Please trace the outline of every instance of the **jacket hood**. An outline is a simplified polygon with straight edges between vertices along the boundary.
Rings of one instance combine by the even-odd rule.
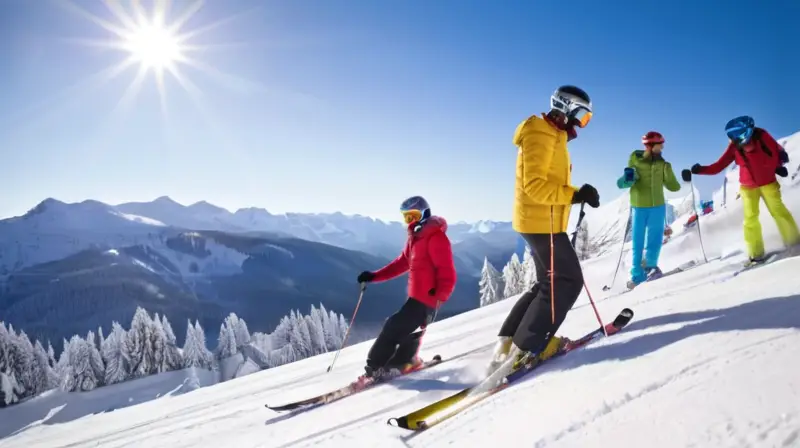
[[[408,230],[409,234],[419,233],[417,234],[427,233],[431,232],[436,231],[446,232],[448,227],[447,221],[443,218],[439,216],[434,215],[429,218],[421,225],[418,223],[413,223],[408,226]]]

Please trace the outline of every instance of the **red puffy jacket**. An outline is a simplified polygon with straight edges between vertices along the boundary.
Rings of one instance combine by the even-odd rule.
[[[450,241],[446,234],[447,224],[443,217],[433,216],[417,229],[417,224],[408,225],[408,239],[404,249],[398,257],[387,265],[374,273],[373,281],[379,282],[390,280],[409,271],[408,286],[408,296],[432,308],[436,308],[442,303],[446,302],[454,289],[457,278]]]
[[[777,181],[775,171],[780,165],[779,152],[782,148],[777,142],[767,131],[756,127],[752,140],[740,149],[737,145],[731,142],[724,153],[717,162],[702,168],[698,174],[713,175],[718,174],[734,161],[739,167],[739,181],[741,186],[752,188],[761,187]]]

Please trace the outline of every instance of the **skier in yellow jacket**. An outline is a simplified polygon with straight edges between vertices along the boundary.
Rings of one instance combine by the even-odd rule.
[[[571,185],[571,165],[566,143],[578,136],[575,128],[584,128],[592,117],[592,103],[586,92],[574,86],[562,86],[551,96],[551,109],[547,114],[533,115],[517,126],[513,141],[518,148],[514,210],[512,226],[530,246],[538,279],[530,290],[523,294],[508,315],[499,332],[499,339],[488,373],[492,372],[510,356],[517,356],[519,360],[526,354],[539,354],[543,359],[551,356],[559,346],[559,340],[553,336],[560,326],[579,295],[583,285],[582,269],[577,255],[566,232],[572,204],[585,203],[595,208],[599,206],[599,194],[593,186],[585,184],[579,188]],[[552,285],[550,275],[551,266],[554,279]]]

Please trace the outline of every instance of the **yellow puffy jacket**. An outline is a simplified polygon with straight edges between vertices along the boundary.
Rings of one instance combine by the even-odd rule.
[[[516,171],[515,202],[512,225],[517,232],[543,234],[566,232],[573,196],[578,189],[570,185],[571,167],[567,145],[568,133],[557,128],[543,116],[533,115],[518,125],[514,137],[514,143],[518,148]],[[553,216],[551,225],[551,206]]]

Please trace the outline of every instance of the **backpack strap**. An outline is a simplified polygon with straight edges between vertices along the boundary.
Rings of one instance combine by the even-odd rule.
[[[771,151],[763,141],[761,137],[762,137],[762,131],[760,128],[756,128],[755,130],[754,128],[754,133],[753,137],[762,150],[763,151],[770,157],[772,157],[772,153]]]

